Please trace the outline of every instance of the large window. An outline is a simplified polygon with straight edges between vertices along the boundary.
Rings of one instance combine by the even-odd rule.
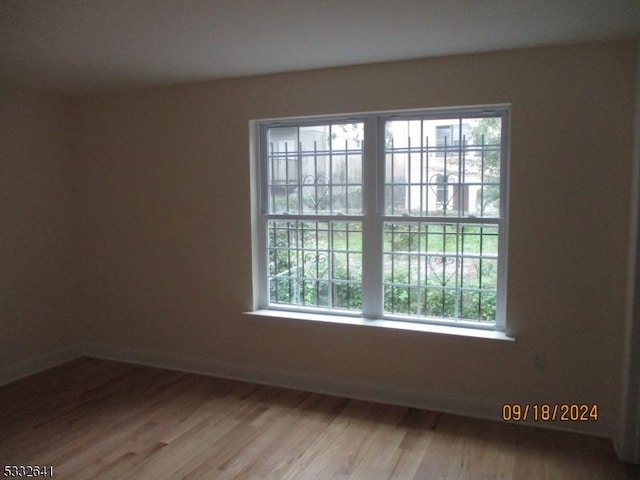
[[[367,318],[498,328],[504,327],[506,264],[506,223],[507,107],[388,113],[259,122],[256,222],[258,303],[261,308],[293,310],[340,315],[360,315]]]

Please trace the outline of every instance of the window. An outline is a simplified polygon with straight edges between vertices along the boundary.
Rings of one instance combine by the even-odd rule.
[[[508,108],[504,107],[434,110],[259,122],[256,220],[258,305],[262,308],[291,310],[336,315],[358,315],[369,318],[493,328],[504,327],[506,264],[506,158]]]

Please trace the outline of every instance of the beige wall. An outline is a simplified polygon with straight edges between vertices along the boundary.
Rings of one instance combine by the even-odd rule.
[[[629,263],[628,273],[630,277],[628,288],[630,293],[628,300],[629,308],[625,332],[623,355],[623,363],[622,416],[617,436],[615,441],[622,458],[636,463],[640,463],[640,257],[635,253],[640,251],[640,209],[638,203],[639,198],[637,188],[640,182],[640,49],[636,49],[637,58],[635,84],[636,89],[634,127],[634,163],[631,177],[636,186],[635,194],[632,198],[632,204],[630,226],[636,229],[631,232],[631,256],[636,260]]]
[[[71,330],[75,321],[75,298],[74,294],[75,274],[73,270],[73,203],[68,159],[70,155],[67,118],[64,101],[60,98],[0,88],[0,327],[2,342],[0,349],[0,368],[34,358],[72,344]]]
[[[506,52],[342,68],[78,97],[71,101],[75,153],[72,160],[80,202],[79,225],[82,242],[82,327],[88,339],[102,345],[148,350],[174,355],[284,369],[301,374],[325,376],[500,403],[514,401],[599,403],[603,417],[611,421],[618,415],[620,396],[632,151],[633,89],[635,45],[632,41]],[[387,336],[336,324],[319,330],[272,321],[263,324],[240,313],[251,307],[251,244],[248,125],[251,119],[392,109],[470,105],[512,103],[508,304],[508,331],[518,338],[514,348],[432,341],[423,336]],[[536,353],[545,354],[545,367],[536,370],[531,357]]]

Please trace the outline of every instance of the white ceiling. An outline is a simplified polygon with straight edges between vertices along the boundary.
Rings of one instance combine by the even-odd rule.
[[[0,80],[46,91],[93,91],[144,85],[155,85],[361,63],[630,37],[640,35],[640,0],[274,0],[0,0]]]

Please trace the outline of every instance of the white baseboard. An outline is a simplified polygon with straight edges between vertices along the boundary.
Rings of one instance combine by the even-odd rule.
[[[91,343],[80,346],[64,348],[21,362],[0,368],[0,386],[4,385],[81,356],[86,356],[236,380],[370,401],[410,407],[497,421],[502,421],[502,403],[472,396],[450,395],[341,378],[306,374],[254,364],[238,363],[171,354],[161,352]],[[615,419],[605,418],[596,422],[528,422],[519,424],[609,438],[615,438]]]
[[[31,358],[27,360],[0,367],[0,386],[5,385],[61,364],[80,356],[82,354],[80,347],[67,347],[49,352],[43,355]]]
[[[332,395],[362,400],[391,404],[496,421],[502,421],[502,403],[472,396],[449,395],[377,384],[349,379],[303,374],[296,372],[253,364],[237,363],[171,354],[160,352],[95,344],[85,344],[81,350],[84,355],[99,358],[211,376]],[[605,418],[594,422],[522,422],[518,424],[609,438],[613,438],[615,433],[615,419]]]
[[[417,408],[426,408],[448,413],[475,412],[472,416],[486,418],[496,418],[493,414],[495,405],[488,402],[479,402],[475,398],[432,394],[419,391],[404,390],[360,381],[356,382],[344,379],[310,375],[252,364],[243,364],[167,354],[156,352],[92,344],[84,347],[84,355],[92,357],[181,371],[222,378],[338,396]],[[495,411],[500,412],[500,406]]]

